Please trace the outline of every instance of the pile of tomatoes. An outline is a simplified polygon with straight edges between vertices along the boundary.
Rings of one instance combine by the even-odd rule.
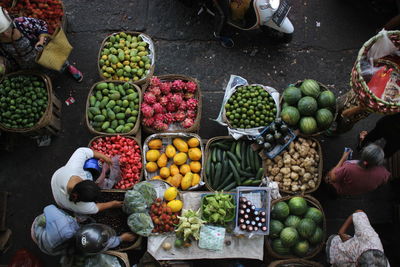
[[[117,135],[118,136],[101,137],[96,139],[91,143],[90,148],[91,148],[108,156],[111,158],[115,156],[120,156],[119,161],[122,179],[113,187],[119,189],[129,189],[138,182],[139,182],[142,169],[141,151],[139,146],[135,140],[131,138]]]
[[[52,33],[57,28],[61,26],[61,22],[64,15],[62,0],[18,0],[13,8],[12,5],[14,0],[3,0],[2,5],[11,15],[18,16],[30,17],[40,19],[46,21],[48,25],[49,33]]]

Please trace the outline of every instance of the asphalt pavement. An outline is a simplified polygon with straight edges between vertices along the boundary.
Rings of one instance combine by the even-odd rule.
[[[55,92],[62,103],[62,129],[59,136],[52,138],[50,146],[38,147],[35,140],[22,137],[13,137],[11,143],[3,141],[8,135],[2,134],[3,143],[0,152],[0,189],[11,193],[9,198],[7,224],[13,232],[11,248],[0,257],[0,264],[6,264],[17,249],[27,248],[42,259],[46,266],[57,266],[58,258],[48,256],[40,252],[30,238],[31,223],[46,205],[54,203],[50,186],[51,175],[67,161],[76,148],[87,145],[93,136],[89,133],[84,122],[85,103],[88,92],[92,84],[100,80],[97,67],[97,57],[102,40],[111,33],[123,30],[144,32],[154,39],[156,53],[155,75],[182,74],[194,77],[200,81],[203,98],[203,110],[199,135],[205,139],[228,134],[226,129],[214,121],[219,112],[226,85],[231,74],[240,75],[252,83],[258,83],[270,86],[281,92],[290,84],[306,78],[311,78],[331,87],[337,96],[349,91],[350,73],[358,52],[364,42],[373,36],[396,10],[394,6],[378,13],[370,6],[359,0],[348,1],[340,0],[294,0],[289,16],[296,30],[291,43],[283,44],[276,40],[273,35],[259,31],[241,32],[229,29],[236,45],[231,49],[224,48],[212,38],[213,18],[206,14],[197,15],[197,9],[188,7],[176,0],[131,0],[109,1],[104,0],[88,1],[69,0],[64,2],[67,14],[69,39],[74,47],[70,59],[84,74],[83,83],[77,83],[66,74],[51,73]],[[328,234],[335,233],[348,215],[357,209],[364,209],[381,236],[392,266],[400,265],[399,256],[395,254],[396,240],[399,235],[393,210],[397,185],[389,184],[363,197],[335,198],[327,194],[322,186],[314,195],[323,205],[327,218]],[[345,146],[355,147],[357,134],[362,129],[371,129],[380,115],[373,115],[361,121],[349,132],[337,137],[320,139],[324,153],[324,171],[328,170],[337,163]],[[63,102],[71,95],[77,100],[69,107]],[[324,253],[315,260],[324,261]]]

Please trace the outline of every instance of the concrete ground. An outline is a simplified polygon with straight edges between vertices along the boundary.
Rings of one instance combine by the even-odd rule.
[[[87,1],[69,0],[65,2],[68,20],[68,36],[74,48],[70,59],[85,73],[84,81],[78,84],[65,74],[52,74],[54,90],[62,102],[71,94],[77,102],[67,107],[63,102],[62,117],[62,130],[59,136],[53,138],[50,146],[38,147],[34,140],[17,137],[11,147],[4,141],[9,135],[2,133],[3,148],[0,152],[0,188],[11,193],[9,198],[7,223],[13,232],[11,248],[0,257],[0,264],[6,264],[17,249],[27,248],[41,258],[46,266],[57,266],[58,259],[42,254],[30,239],[30,228],[33,218],[42,212],[43,207],[54,202],[51,192],[50,179],[55,170],[64,165],[74,150],[80,146],[86,146],[92,137],[84,123],[85,102],[89,88],[100,79],[97,70],[97,55],[101,41],[110,33],[122,30],[141,31],[151,36],[155,42],[156,54],[156,75],[177,73],[195,77],[200,81],[203,95],[203,108],[200,135],[204,139],[227,134],[226,129],[213,121],[217,116],[224,93],[223,89],[232,74],[243,76],[250,82],[268,85],[282,92],[288,84],[307,78],[312,78],[332,87],[337,96],[349,91],[350,72],[360,48],[395,12],[395,6],[387,6],[377,14],[376,8],[360,0],[347,1],[341,0],[304,0],[294,1],[289,16],[295,27],[294,39],[288,45],[280,44],[263,32],[237,32],[230,30],[236,44],[234,49],[225,49],[212,39],[213,19],[204,13],[197,17],[197,9],[187,7],[175,0],[153,0]],[[323,205],[327,217],[328,234],[335,233],[347,216],[357,209],[365,209],[380,235],[392,265],[399,267],[400,261],[395,249],[399,235],[393,210],[395,190],[399,187],[394,184],[389,184],[364,197],[336,199],[328,195],[322,186],[314,195]],[[371,129],[379,116],[374,115],[357,124],[352,131],[335,138],[321,138],[324,154],[324,171],[334,166],[340,157],[344,146],[354,147],[359,129]],[[325,256],[321,253],[316,260],[323,261]],[[207,265],[210,261],[202,261],[197,265]],[[12,150],[6,151],[6,146]],[[133,256],[137,261],[139,256]]]

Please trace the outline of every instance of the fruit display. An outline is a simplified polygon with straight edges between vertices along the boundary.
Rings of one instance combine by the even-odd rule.
[[[48,105],[49,97],[46,85],[42,77],[35,75],[26,75],[22,74],[18,75],[7,76],[0,82],[0,124],[4,127],[13,129],[30,128],[37,124],[46,112]]]
[[[95,84],[88,97],[87,104],[86,119],[88,127],[97,134],[133,134],[137,129],[136,125],[139,125],[139,109],[141,102],[141,93],[139,87],[127,82],[100,82]]]
[[[271,95],[267,92],[263,86],[259,85],[248,85],[238,87],[228,100],[224,107],[225,111],[225,116],[232,128],[241,128],[243,129],[261,127],[269,125],[275,118],[277,114],[277,105]]]
[[[209,223],[217,225],[224,225],[231,221],[235,218],[235,200],[232,194],[220,193],[216,192],[215,194],[208,194],[202,197],[201,209],[202,215],[202,219]]]
[[[122,179],[113,187],[116,189],[128,189],[140,181],[141,178],[142,166],[141,149],[138,143],[131,137],[125,137],[117,135],[118,136],[113,136],[101,137],[95,138],[89,145],[90,148],[96,151],[98,151],[110,157],[116,156],[120,156],[119,161],[119,165],[121,173]]]
[[[166,181],[171,185],[182,190],[188,190],[198,185],[201,181],[202,163],[203,153],[200,139],[192,134],[183,135],[169,134],[162,134],[160,135],[156,134],[149,137],[145,143],[145,155],[144,162],[146,170],[146,179],[160,179]]]
[[[103,42],[98,59],[100,76],[106,79],[113,80],[138,82],[145,79],[148,75],[154,63],[153,61],[154,53],[152,46],[152,43],[149,37],[143,34],[124,32],[120,32],[109,35]]]
[[[175,227],[179,221],[178,216],[182,207],[182,205],[179,210],[171,208],[168,204],[174,201],[181,201],[179,200],[171,200],[167,205],[167,202],[162,200],[161,198],[157,198],[151,206],[150,209],[150,216],[154,224],[154,229],[153,227],[152,233],[164,233],[174,231]]]
[[[193,128],[201,112],[199,109],[199,90],[197,82],[190,80],[185,81],[180,79],[170,80],[161,80],[157,77],[152,77],[149,86],[144,93],[143,98],[143,103],[141,107],[141,111],[143,116],[142,125],[154,131],[164,131],[182,129],[189,129]]]
[[[334,119],[336,111],[336,98],[332,91],[328,90],[321,84],[314,80],[307,79],[302,82],[295,85],[291,85],[284,90],[282,97],[283,101],[281,114],[280,115],[283,121],[290,126],[293,127],[299,128],[300,132],[306,135],[311,135],[328,129],[331,125]]]
[[[277,156],[273,160],[267,159],[265,163],[266,169],[266,175],[273,181],[278,183],[280,190],[287,193],[306,192],[315,191],[318,187],[321,177],[320,170],[323,168],[320,165],[320,147],[316,140],[302,138],[298,138],[289,145],[289,150],[284,152],[281,156]]]
[[[19,17],[28,17],[40,19],[46,21],[50,35],[54,30],[61,26],[63,21],[64,11],[62,0],[45,0],[47,1],[39,0],[20,0],[16,1],[12,0],[2,0],[2,6],[12,15]]]
[[[177,240],[181,240],[178,244],[191,239],[199,240],[200,236],[200,230],[201,226],[206,222],[200,218],[200,209],[196,212],[190,209],[187,210],[183,210],[181,216],[178,216],[179,220],[179,222],[176,230],[175,230],[177,238]]]
[[[316,206],[315,206],[305,198],[295,196],[297,197],[290,197],[287,201],[282,200],[274,204],[271,211],[270,232],[269,238],[271,247],[274,252],[281,256],[286,256],[295,255],[298,257],[306,257],[313,253],[324,240],[325,235],[324,222],[324,216],[322,211]]]
[[[233,139],[219,139],[210,141],[209,142],[207,153],[207,160],[205,166],[205,172],[208,186],[210,190],[219,190],[228,191],[240,185],[255,186],[259,186],[264,173],[264,169],[262,166],[261,159],[257,153],[250,147],[251,143],[246,141],[237,141]]]

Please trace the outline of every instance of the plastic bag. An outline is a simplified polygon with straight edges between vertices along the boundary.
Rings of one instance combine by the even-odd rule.
[[[372,62],[377,59],[381,58],[396,52],[398,49],[389,38],[386,30],[382,29],[378,34],[379,35],[378,40],[374,43],[370,49],[367,54],[369,60]]]
[[[112,162],[112,166],[110,167],[107,163],[103,164],[103,167],[102,172],[96,182],[102,190],[103,189],[109,189],[113,188],[113,186],[121,180],[121,173],[119,163],[119,156],[115,156],[111,158]],[[109,175],[107,178],[107,174],[109,170]]]
[[[129,215],[133,213],[137,213],[146,212],[148,207],[145,200],[143,196],[139,191],[134,190],[130,190],[125,193],[124,201],[123,206],[123,208],[122,206],[123,211]]]
[[[142,236],[148,237],[152,231],[154,227],[154,225],[150,216],[148,213],[133,213],[128,217],[127,222],[128,225],[132,232]]]
[[[117,257],[115,256],[104,254],[101,254],[90,257],[88,257],[85,262],[85,267],[125,267],[121,265]]]
[[[146,202],[147,206],[150,206],[154,201],[157,197],[157,193],[152,184],[145,181],[143,182],[138,183],[134,186],[134,190],[136,190],[141,193]]]
[[[378,97],[381,98],[382,95],[391,76],[391,74],[393,70],[392,68],[389,69],[385,66],[381,67],[380,67],[378,71],[374,74],[368,84],[369,89]]]
[[[11,259],[9,264],[8,267],[43,267],[43,265],[41,261],[33,254],[29,251],[25,249],[21,249],[17,251],[16,252]]]

